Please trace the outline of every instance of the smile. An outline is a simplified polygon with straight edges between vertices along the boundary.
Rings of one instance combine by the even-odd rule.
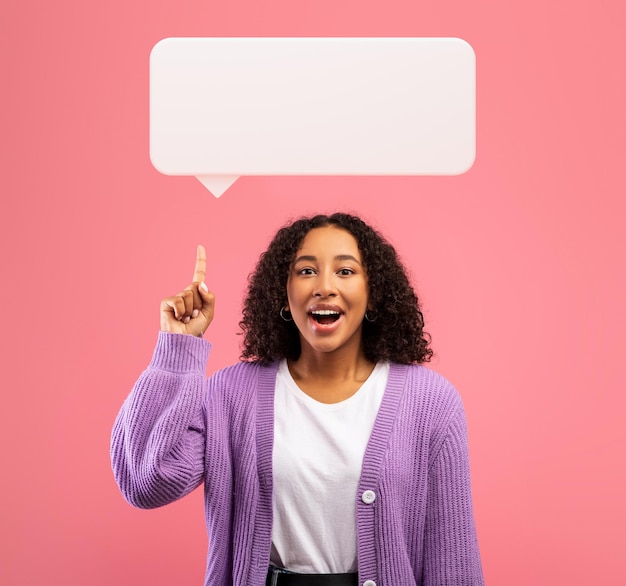
[[[328,334],[334,332],[342,322],[345,314],[342,308],[336,305],[322,304],[315,304],[308,308],[307,314],[309,319],[309,323],[312,330],[320,333],[324,333]]]
[[[309,313],[313,320],[320,324],[328,325],[333,323],[337,321],[341,314],[339,311],[333,310],[314,310]]]

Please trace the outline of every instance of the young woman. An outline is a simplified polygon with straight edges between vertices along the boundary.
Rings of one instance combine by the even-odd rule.
[[[393,248],[376,232],[355,216],[337,214],[300,219],[277,233],[251,277],[241,323],[244,335],[242,361],[205,379],[210,344],[201,338],[213,318],[214,298],[204,283],[207,256],[199,246],[193,282],[184,291],[161,302],[161,331],[151,364],[139,379],[116,419],[111,448],[114,475],[126,499],[135,506],[148,508],[166,505],[204,484],[209,547],[205,586],[435,586],[479,586],[483,581],[473,517],[464,411],[458,394],[445,379],[421,365],[431,357],[417,297]]]

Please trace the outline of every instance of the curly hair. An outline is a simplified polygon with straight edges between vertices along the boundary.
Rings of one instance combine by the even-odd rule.
[[[278,315],[286,302],[287,283],[292,262],[306,235],[314,228],[333,226],[346,230],[356,239],[368,277],[369,299],[375,317],[374,321],[363,320],[362,345],[366,358],[372,362],[389,361],[406,364],[428,362],[434,352],[429,348],[430,336],[423,330],[424,322],[418,299],[408,279],[406,271],[395,250],[382,236],[358,217],[342,213],[302,218],[280,229],[260,258],[254,271],[249,278],[249,284],[244,304],[240,324],[244,338],[241,359],[266,362],[284,358],[298,360],[301,350],[299,333],[293,321],[286,322]]]

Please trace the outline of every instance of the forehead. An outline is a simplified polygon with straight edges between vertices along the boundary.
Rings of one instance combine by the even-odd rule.
[[[352,255],[360,261],[361,257],[357,242],[353,235],[343,228],[332,226],[325,226],[311,229],[304,238],[301,245],[297,251],[296,256],[305,255],[318,256],[327,255],[331,256],[344,255]]]

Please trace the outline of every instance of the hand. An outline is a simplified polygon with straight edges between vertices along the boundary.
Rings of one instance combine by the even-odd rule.
[[[160,305],[160,317],[161,331],[194,335],[201,338],[213,319],[215,298],[213,294],[208,289],[205,283],[206,271],[206,251],[202,245],[198,245],[195,268],[193,276],[192,283],[177,295],[163,299]]]

